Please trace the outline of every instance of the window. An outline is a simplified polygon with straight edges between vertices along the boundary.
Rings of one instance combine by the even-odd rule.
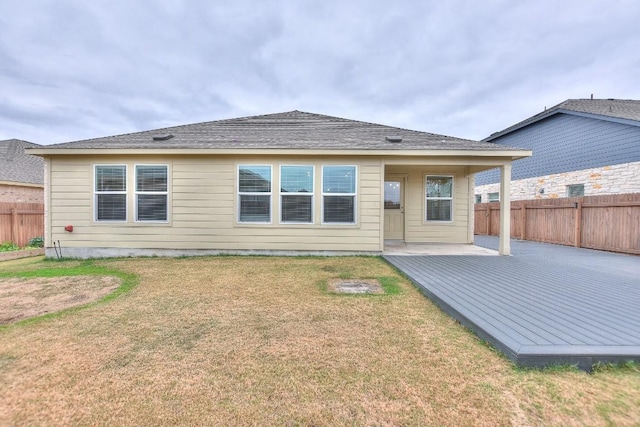
[[[401,193],[400,195],[401,187],[401,182],[397,181],[385,181],[384,194],[384,209],[390,209],[397,210],[401,209]]]
[[[567,197],[573,197],[584,196],[584,184],[576,184],[572,185],[567,185]]]
[[[426,221],[452,221],[453,177],[447,176],[426,176]]]
[[[164,222],[168,220],[168,167],[165,165],[136,165],[136,187],[135,191],[136,197],[136,221],[147,222]]]
[[[356,166],[323,166],[322,186],[323,196],[323,214],[322,219],[323,223],[338,223],[355,224],[356,192]]]
[[[313,223],[313,212],[314,166],[281,166],[280,173],[281,211],[281,223]]]
[[[125,165],[95,165],[95,183],[94,216],[96,221],[127,221],[127,188],[126,179],[127,171]]]
[[[492,193],[488,193],[488,201],[491,202],[496,202],[500,200],[499,196],[499,192],[496,192]]]
[[[475,203],[482,203],[482,195],[478,194],[476,195],[475,196]]]
[[[240,165],[238,169],[238,184],[239,222],[260,223],[271,223],[271,198],[272,186],[271,165]]]

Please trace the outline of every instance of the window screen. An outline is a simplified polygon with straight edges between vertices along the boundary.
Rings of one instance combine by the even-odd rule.
[[[281,166],[280,174],[281,186],[281,222],[286,223],[313,223],[313,208],[314,170],[313,166]]]
[[[126,221],[126,202],[127,198],[126,191],[126,165],[95,165],[95,221]]]
[[[356,173],[356,166],[323,166],[323,223],[355,223]]]
[[[267,165],[240,165],[238,169],[238,176],[239,222],[260,222],[267,223],[271,222],[271,197],[272,185],[271,166]]]
[[[426,181],[426,221],[452,221],[453,182],[453,177],[447,176],[427,176]]]
[[[136,165],[136,221],[168,221],[168,167],[165,165]]]

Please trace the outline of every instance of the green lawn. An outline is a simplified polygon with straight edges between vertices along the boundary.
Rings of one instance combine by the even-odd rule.
[[[213,257],[209,258],[100,260],[95,262],[24,260],[2,262],[0,272],[12,276],[108,274],[120,277],[124,282],[116,297],[36,321],[19,323],[0,330],[0,425],[449,425],[640,425],[640,373],[637,365],[597,370],[593,375],[571,369],[531,371],[517,369],[438,309],[381,259],[362,257],[330,258]],[[388,294],[366,296],[327,293],[326,283],[334,278],[379,278]]]

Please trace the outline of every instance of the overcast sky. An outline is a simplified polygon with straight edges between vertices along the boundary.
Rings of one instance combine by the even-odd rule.
[[[300,110],[473,139],[483,138],[569,98],[607,98],[640,99],[640,0],[435,1],[431,0],[355,1],[345,0],[285,1],[57,0],[1,0],[0,5],[0,139],[16,138],[47,144],[227,118]]]

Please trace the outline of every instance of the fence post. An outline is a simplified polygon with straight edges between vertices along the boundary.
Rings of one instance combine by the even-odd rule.
[[[582,206],[582,200],[575,202],[575,235],[574,246],[579,248],[581,245],[581,240]]]
[[[525,202],[522,202],[520,216],[521,214],[521,238],[522,240],[526,240],[526,206]]]
[[[491,234],[491,213],[490,206],[488,203],[486,206],[485,220],[486,224],[486,233],[489,237]]]
[[[11,216],[11,235],[10,233],[11,238],[10,241],[15,244],[17,244],[18,232],[18,220],[17,209],[13,208],[10,210]]]

